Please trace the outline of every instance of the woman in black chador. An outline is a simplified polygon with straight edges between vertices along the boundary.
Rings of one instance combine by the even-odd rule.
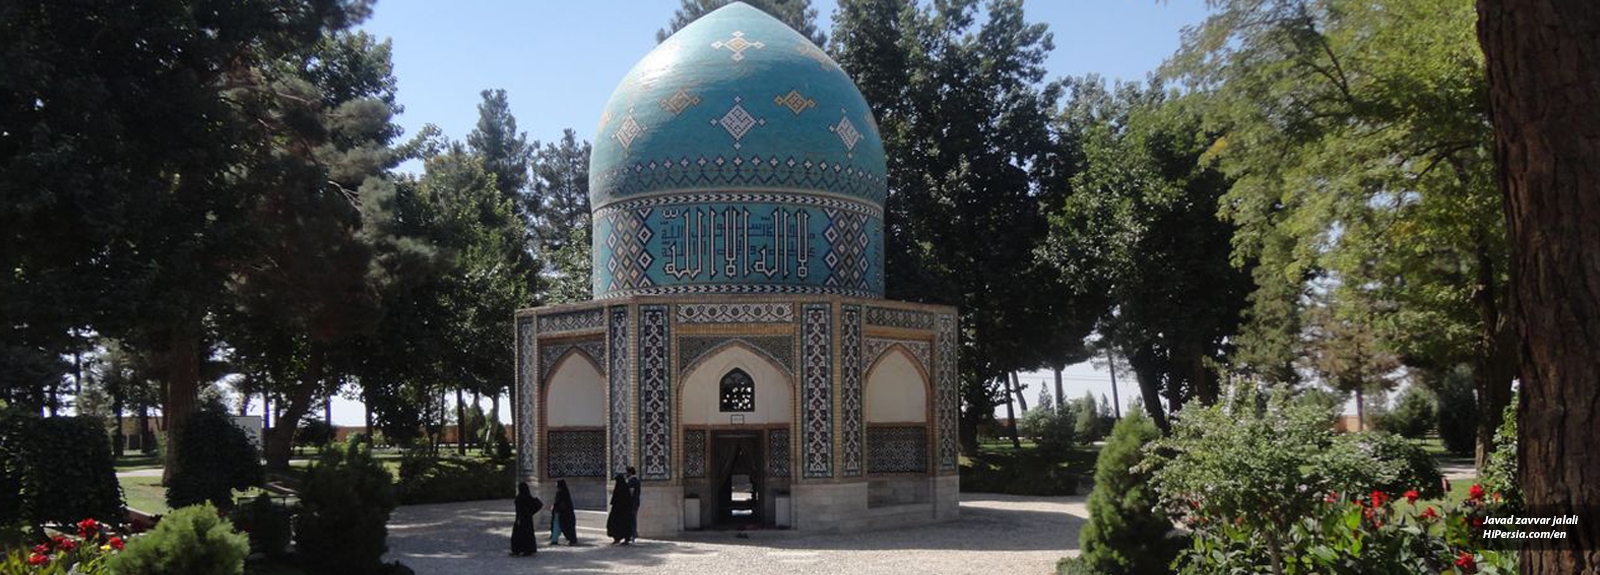
[[[528,484],[524,482],[519,484],[518,491],[515,501],[515,517],[511,541],[511,555],[516,556],[525,556],[537,553],[537,528],[534,522],[534,516],[539,512],[543,505],[541,500],[532,496]]]
[[[610,502],[611,506],[607,521],[607,535],[613,538],[613,545],[620,543],[626,544],[626,540],[632,537],[635,523],[633,498],[624,474],[618,474],[615,478],[615,484]]]
[[[559,538],[564,534],[569,545],[576,545],[575,510],[567,483],[564,479],[557,481],[557,491],[553,505],[551,522],[551,545],[556,545]]]

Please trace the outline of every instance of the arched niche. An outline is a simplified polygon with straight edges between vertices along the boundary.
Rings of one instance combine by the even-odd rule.
[[[745,424],[765,424],[788,423],[792,421],[793,388],[791,375],[765,356],[736,341],[712,352],[699,361],[682,379],[680,398],[681,421],[683,425],[726,425],[738,414]],[[751,411],[721,412],[721,389],[725,376],[738,369],[754,382],[754,405]]]
[[[884,352],[867,373],[865,392],[865,415],[867,423],[926,423],[929,409],[927,376],[915,360],[901,347],[895,346]]]
[[[586,354],[573,350],[557,362],[549,377],[546,389],[546,400],[544,404],[546,415],[545,424],[551,428],[574,427],[603,427],[606,422],[605,387],[600,368]]]

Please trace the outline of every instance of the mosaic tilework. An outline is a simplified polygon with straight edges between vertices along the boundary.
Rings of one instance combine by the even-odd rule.
[[[938,326],[936,343],[938,351],[936,378],[937,412],[936,416],[937,452],[939,471],[955,471],[957,456],[956,434],[957,404],[957,361],[956,320],[954,315],[943,314],[938,316]]]
[[[593,329],[600,329],[604,327],[604,314],[602,309],[593,309],[542,315],[538,316],[538,332],[543,335],[563,332]]]
[[[922,368],[928,373],[932,373],[932,366],[930,350],[931,346],[927,341],[880,338],[866,338],[864,345],[864,365],[870,366],[879,360],[882,355],[888,351],[890,347],[897,345],[905,348],[914,359],[920,363]]]
[[[537,379],[535,357],[536,342],[533,318],[521,317],[516,321],[516,333],[517,357],[516,361],[517,385],[517,414],[515,427],[517,432],[519,477],[529,477],[536,474],[536,448],[535,401],[538,387],[534,383]]]
[[[585,355],[597,366],[604,366],[604,351],[605,344],[603,339],[591,339],[593,340],[558,342],[540,346],[540,376],[542,385],[552,375],[556,363],[570,351],[576,350],[580,354]]]
[[[683,435],[683,473],[685,478],[704,478],[706,474],[706,461],[705,430],[684,430]]]
[[[823,210],[829,220],[823,236],[827,241],[828,251],[822,259],[830,271],[824,285],[869,290],[872,284],[870,275],[872,271],[873,244],[869,235],[869,222],[865,216],[834,210]]]
[[[771,359],[791,373],[795,372],[794,366],[792,340],[791,336],[750,336],[742,337],[717,335],[715,336],[679,336],[677,343],[678,368],[680,375],[695,367],[695,362],[699,360],[728,343],[737,342],[745,344]]]
[[[595,195],[597,199],[623,198],[652,192],[712,187],[741,188],[784,188],[822,190],[866,198],[882,204],[886,196],[887,181],[883,175],[854,164],[833,163],[786,156],[753,154],[749,156],[738,155],[685,156],[635,161],[619,168],[594,174],[599,189],[607,193]],[[596,206],[607,205],[597,201]]]
[[[644,305],[639,307],[638,363],[640,462],[639,470],[640,478],[646,480],[671,480],[671,442],[672,438],[668,325],[668,305]]]
[[[547,433],[547,447],[548,477],[553,478],[588,477],[602,477],[606,476],[605,461],[605,430],[552,430]]]
[[[735,205],[758,204],[788,204],[825,209],[831,209],[861,214],[876,219],[882,219],[884,212],[881,206],[857,200],[846,199],[833,196],[804,193],[731,191],[727,192],[706,192],[684,191],[685,192],[624,199],[595,207],[595,217],[602,217],[621,212],[646,208],[656,208],[678,204],[726,204]]]
[[[768,454],[768,476],[773,477],[789,477],[791,453],[790,444],[790,435],[787,429],[771,430],[768,436],[769,441]]]
[[[934,326],[934,314],[930,312],[915,310],[875,307],[866,308],[866,323],[870,325],[925,330],[932,330]]]
[[[595,222],[603,224],[595,230],[597,238],[604,237],[604,247],[608,257],[604,265],[610,290],[645,288],[655,284],[648,272],[654,259],[648,249],[649,242],[654,235],[652,228],[647,222],[651,215],[652,209],[644,209],[612,213],[601,220],[600,216],[595,215]],[[606,232],[601,236],[602,228]],[[603,277],[596,273],[596,278]]]
[[[610,309],[608,341],[609,410],[611,474],[622,473],[630,464],[631,458],[629,438],[629,409],[628,391],[629,387],[628,334],[629,316],[627,307],[619,306]]]
[[[868,461],[869,473],[875,474],[888,473],[925,473],[927,469],[927,438],[926,429],[921,426],[897,426],[893,427],[871,427],[868,431],[868,440],[869,448]]]
[[[808,304],[803,308],[802,347],[802,371],[804,439],[804,477],[809,478],[827,478],[833,475],[831,458],[833,441],[832,434],[831,361],[830,353],[831,341],[831,310],[827,304]]]
[[[683,324],[748,323],[788,323],[794,320],[794,305],[789,303],[744,302],[734,303],[681,304],[676,305],[676,317],[678,322]]]
[[[860,306],[845,304],[840,308],[840,382],[842,430],[840,434],[842,475],[849,477],[858,476],[862,471],[862,441],[864,425],[863,404],[862,326]]]

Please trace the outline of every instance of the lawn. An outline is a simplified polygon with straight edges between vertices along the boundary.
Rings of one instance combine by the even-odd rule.
[[[122,476],[118,478],[122,488],[126,505],[130,508],[152,514],[164,514],[170,511],[165,499],[166,495],[165,487],[161,486],[161,476]],[[258,487],[243,491],[234,490],[235,501],[256,496],[263,492]]]
[[[1099,449],[1096,445],[1075,446],[1062,453],[1045,453],[1031,440],[1024,440],[1020,449],[1007,440],[980,441],[978,454],[974,457],[961,456],[962,491],[1003,493],[1027,495],[1068,495],[1083,492],[1092,476]]]
[[[146,454],[135,451],[126,453],[122,456],[117,458],[114,465],[116,471],[121,472],[144,469],[150,469],[159,468],[163,465],[158,454]]]

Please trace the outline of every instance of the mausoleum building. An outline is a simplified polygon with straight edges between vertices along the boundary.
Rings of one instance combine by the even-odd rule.
[[[889,301],[883,297],[885,157],[877,126],[860,92],[842,69],[808,39],[757,9],[736,2],[696,21],[663,42],[628,72],[603,109],[591,158],[590,188],[593,223],[593,301],[516,312],[516,423],[519,475],[549,502],[557,479],[566,479],[580,508],[604,509],[611,476],[636,466],[643,486],[639,530],[645,537],[719,526],[786,526],[807,531],[863,530],[947,520],[957,516],[957,317],[952,307]]]

